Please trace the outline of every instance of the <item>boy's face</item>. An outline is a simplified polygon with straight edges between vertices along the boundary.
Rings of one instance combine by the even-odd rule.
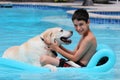
[[[87,23],[83,20],[79,20],[75,19],[74,21],[73,19],[73,23],[76,30],[79,34],[83,35],[87,32],[89,28],[88,29],[89,25],[89,19]]]

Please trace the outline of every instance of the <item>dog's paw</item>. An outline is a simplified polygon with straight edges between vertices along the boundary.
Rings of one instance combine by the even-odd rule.
[[[57,71],[57,67],[49,64],[48,64],[43,67],[49,68],[52,72],[56,72]]]

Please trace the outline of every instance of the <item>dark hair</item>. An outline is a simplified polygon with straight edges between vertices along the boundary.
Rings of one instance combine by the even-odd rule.
[[[75,11],[72,17],[72,21],[74,21],[76,18],[79,22],[79,20],[85,20],[83,21],[87,22],[89,18],[89,14],[88,14],[87,10],[83,9],[79,9]]]

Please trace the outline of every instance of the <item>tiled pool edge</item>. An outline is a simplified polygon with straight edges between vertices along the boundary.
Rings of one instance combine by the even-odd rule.
[[[90,15],[90,19],[92,19],[91,22],[96,23],[102,24],[104,23],[108,23],[117,24],[115,23],[120,24],[120,16],[116,16],[106,15],[91,13],[94,12],[100,11],[101,10],[96,10],[88,9],[89,15]],[[72,15],[74,11],[74,9],[78,9],[79,8],[69,7],[62,6],[50,5],[44,4],[40,4],[32,3],[34,4],[29,3],[23,4],[25,3],[20,4],[22,3],[19,4],[13,3],[13,5],[20,6],[27,6],[25,7],[29,6],[27,7],[31,6],[35,7],[39,6],[37,7],[42,6],[49,6],[49,7],[57,9],[57,8],[61,8],[66,10],[68,12],[65,12],[69,15]],[[113,10],[113,12],[114,12],[114,11]]]
[[[94,12],[101,11],[99,10],[94,9],[96,10],[89,9],[91,10],[88,9],[89,15],[90,15],[90,19],[92,19],[91,22],[96,23],[100,23],[100,24],[104,23],[108,23],[117,24],[115,23],[120,24],[120,16],[114,16],[106,15],[91,13]],[[74,9],[79,9],[77,8],[72,7],[60,6],[47,4],[33,3],[3,3],[6,4],[11,4],[15,7],[24,7],[31,8],[31,7],[35,8],[39,8],[39,6],[47,6],[55,9],[60,8],[65,9],[67,11],[68,15],[72,15],[74,11]]]
[[[107,15],[97,14],[91,12],[98,12],[95,10],[90,11],[92,10],[88,10],[90,17],[91,20],[92,18],[92,22],[99,23],[109,23],[116,24],[114,23],[120,24],[120,16]],[[72,15],[74,12],[74,10],[71,10],[67,11],[67,13]],[[104,11],[103,10],[103,12],[104,12]]]

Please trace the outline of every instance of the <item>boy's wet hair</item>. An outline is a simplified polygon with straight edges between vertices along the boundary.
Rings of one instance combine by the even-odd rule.
[[[85,20],[83,21],[88,22],[89,16],[88,12],[86,11],[88,10],[83,9],[79,9],[75,11],[72,17],[72,21],[74,21],[76,18],[79,22],[79,20]]]

